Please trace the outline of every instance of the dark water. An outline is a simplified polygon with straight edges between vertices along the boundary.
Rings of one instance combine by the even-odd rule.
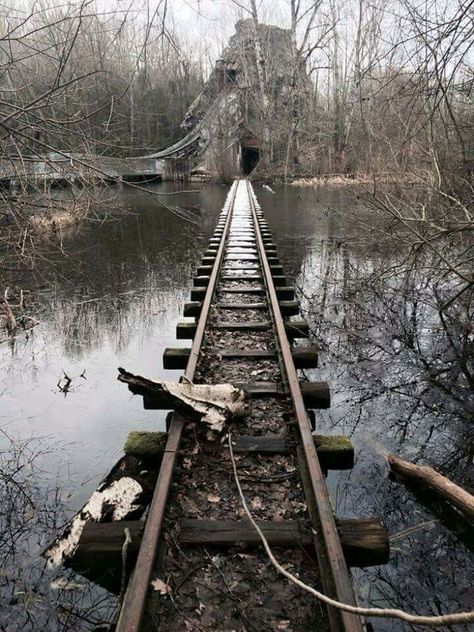
[[[72,230],[64,238],[65,257],[55,257],[56,265],[42,264],[40,278],[33,283],[22,278],[22,287],[33,290],[35,316],[42,322],[30,334],[0,346],[1,429],[2,471],[0,516],[5,526],[2,542],[4,574],[0,578],[0,593],[7,607],[0,613],[0,629],[89,630],[95,621],[110,618],[114,602],[101,590],[94,590],[72,575],[44,576],[38,555],[68,515],[80,508],[102,476],[119,457],[128,431],[132,429],[163,429],[164,412],[142,410],[141,398],[133,398],[116,379],[118,366],[146,375],[176,379],[179,373],[162,370],[162,352],[166,346],[179,346],[174,331],[188,297],[193,275],[227,191],[225,187],[197,185],[200,191],[166,199],[171,203],[199,203],[203,213],[198,223],[192,225],[160,206],[155,196],[131,190],[117,191],[114,204],[132,210],[119,221],[97,223]],[[389,255],[377,249],[355,224],[353,212],[365,213],[363,206],[340,191],[282,188],[276,196],[258,186],[256,192],[273,229],[284,265],[301,288],[303,309],[308,310],[315,338],[322,348],[322,366],[309,377],[330,380],[333,398],[332,411],[318,415],[318,430],[351,434],[358,458],[351,473],[330,473],[329,482],[339,516],[381,516],[393,537],[391,563],[385,567],[354,572],[361,602],[431,613],[472,608],[472,555],[463,525],[444,514],[389,478],[383,452],[390,450],[412,458],[421,455],[439,465],[451,459],[450,472],[455,479],[465,483],[466,459],[453,459],[453,454],[464,454],[472,439],[456,410],[442,411],[435,401],[430,409],[407,411],[407,394],[385,388],[411,369],[409,354],[398,354],[394,364],[358,336],[348,336],[361,312],[349,307],[341,289],[348,292],[359,272],[382,264]],[[384,345],[393,348],[394,338],[386,323],[377,333]],[[375,630],[412,629],[399,623],[374,621]],[[73,380],[65,395],[57,385],[64,372]],[[170,188],[159,184],[152,191],[160,194]],[[366,330],[374,335],[374,322]]]

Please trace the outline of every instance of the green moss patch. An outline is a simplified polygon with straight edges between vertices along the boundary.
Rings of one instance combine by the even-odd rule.
[[[344,435],[336,435],[332,436],[326,435],[314,435],[314,441],[317,449],[326,452],[343,452],[348,451],[353,452],[353,447],[350,438]]]
[[[125,454],[143,458],[148,457],[156,456],[163,453],[166,443],[167,437],[167,433],[161,432],[137,431],[131,431],[129,434],[125,443],[124,450]]]

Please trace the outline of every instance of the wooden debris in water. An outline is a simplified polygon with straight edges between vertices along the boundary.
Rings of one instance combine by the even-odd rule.
[[[474,496],[439,473],[429,466],[419,466],[392,454],[388,454],[387,458],[391,471],[398,477],[404,481],[424,487],[437,494],[463,514],[465,518],[474,524]]]

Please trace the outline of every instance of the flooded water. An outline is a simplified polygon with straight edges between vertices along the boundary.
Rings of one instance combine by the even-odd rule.
[[[37,280],[12,280],[31,292],[31,310],[40,322],[29,334],[0,345],[0,363],[2,479],[0,483],[3,573],[0,589],[5,606],[0,614],[0,629],[90,630],[97,621],[111,620],[114,602],[106,592],[88,587],[82,579],[69,575],[45,576],[39,554],[69,516],[80,508],[104,474],[120,456],[127,433],[133,429],[164,429],[164,412],[143,410],[141,398],[133,397],[116,378],[119,365],[139,374],[176,380],[180,372],[163,371],[162,356],[165,346],[181,346],[174,334],[198,264],[228,189],[214,185],[192,185],[198,191],[165,198],[171,204],[198,204],[203,211],[197,223],[189,223],[162,207],[155,195],[173,191],[169,185],[155,185],[149,193],[128,189],[117,191],[114,205],[130,210],[119,220],[84,225],[69,232],[63,239],[64,256],[54,255],[55,264],[41,263]],[[354,213],[365,211],[359,202],[338,191],[280,187],[275,195],[257,185],[255,191],[270,223],[286,270],[296,281],[321,354],[321,368],[307,374],[314,379],[328,379],[332,390],[332,410],[318,414],[318,432],[343,432],[352,436],[356,451],[356,465],[350,472],[329,473],[329,482],[338,516],[381,517],[393,537],[391,563],[384,567],[354,571],[360,601],[374,606],[397,607],[430,614],[472,608],[472,542],[459,520],[439,511],[429,498],[419,498],[398,483],[389,480],[384,454],[390,450],[412,459],[420,456],[440,467],[461,483],[466,483],[466,464],[472,454],[472,438],[460,412],[437,401],[410,397],[403,376],[420,381],[419,371],[386,320],[382,300],[371,323],[363,320],[358,301],[368,288],[355,287],[361,272],[383,265],[392,254],[380,251],[354,223]],[[375,630],[409,630],[399,622],[374,621]],[[66,375],[72,380],[65,390]]]

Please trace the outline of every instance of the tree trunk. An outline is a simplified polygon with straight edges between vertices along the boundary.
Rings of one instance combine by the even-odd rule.
[[[428,466],[419,466],[398,457],[390,453],[387,458],[391,471],[403,480],[422,486],[434,492],[440,496],[446,501],[455,507],[463,514],[465,518],[474,523],[474,496]]]

